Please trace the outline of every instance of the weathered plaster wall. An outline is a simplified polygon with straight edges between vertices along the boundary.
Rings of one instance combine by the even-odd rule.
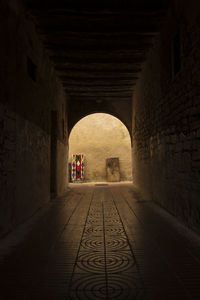
[[[132,180],[131,145],[130,136],[128,131],[124,124],[116,118],[110,115],[98,113],[99,114],[93,114],[86,117],[79,121],[72,130],[69,139],[69,163],[71,161],[72,154],[77,153],[84,154],[86,159],[85,176],[85,181],[106,181],[106,158],[119,157],[121,181]]]
[[[13,229],[15,226],[29,217],[40,207],[50,199],[50,189],[51,127],[51,111],[54,110],[58,111],[57,151],[56,156],[57,157],[56,174],[55,178],[59,182],[56,193],[61,195],[66,188],[66,178],[64,178],[66,173],[67,131],[63,136],[63,121],[66,131],[66,101],[62,88],[54,74],[53,69],[41,44],[35,31],[35,28],[29,16],[25,14],[21,1],[1,1],[0,6],[0,17],[1,21],[0,32],[1,47],[0,50],[0,58],[1,62],[0,75],[1,86],[0,91],[0,126],[1,130],[0,143],[0,188],[1,192],[0,211],[0,236]]]
[[[187,225],[200,231],[200,203],[199,199],[200,189],[200,78],[199,74],[200,66],[200,28],[198,20],[200,19],[199,9],[197,1],[175,1],[171,7],[162,31],[161,36],[156,39],[153,49],[149,53],[134,94],[133,101],[133,170],[134,182],[140,189],[146,199],[152,200],[157,202],[186,223]],[[171,49],[173,37],[179,29],[180,30],[181,44],[181,70],[173,76],[172,72],[172,51]]]

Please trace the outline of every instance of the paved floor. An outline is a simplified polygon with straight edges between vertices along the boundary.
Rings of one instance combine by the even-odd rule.
[[[85,300],[83,299],[143,300],[200,299],[200,242],[198,237],[177,223],[174,218],[155,205],[141,200],[130,184],[97,185],[73,184],[67,196],[50,203],[26,224],[20,227],[12,234],[0,241],[0,300],[13,299],[34,299],[38,300],[42,299],[75,299]]]

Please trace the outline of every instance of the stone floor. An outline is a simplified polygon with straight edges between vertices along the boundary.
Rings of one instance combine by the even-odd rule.
[[[143,300],[200,299],[200,238],[188,230],[162,209],[151,203],[143,201],[137,194],[131,184],[71,184],[69,193],[64,197],[51,202],[42,209],[25,224],[18,227],[15,232],[0,240],[0,299],[40,300],[47,299],[75,299],[85,300],[83,299]]]

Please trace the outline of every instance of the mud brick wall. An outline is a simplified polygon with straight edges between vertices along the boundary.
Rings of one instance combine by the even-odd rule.
[[[140,189],[145,199],[155,201],[165,208],[178,218],[194,229],[200,232],[200,117],[200,22],[199,24],[200,15],[196,5],[191,1],[189,8],[186,1],[181,1],[181,7],[179,7],[178,1],[174,1],[167,16],[160,36],[155,39],[154,46],[148,54],[146,63],[144,64],[140,79],[137,84],[133,99],[133,170],[134,182]],[[178,31],[180,35],[180,50],[181,68],[176,74],[173,70],[173,40]]]
[[[60,184],[55,184],[56,188],[56,194],[60,195],[64,193],[66,189],[67,179],[67,114],[66,109],[67,101],[64,95],[64,92],[56,76],[38,37],[32,19],[25,13],[20,1],[1,1],[0,6],[0,17],[1,21],[0,32],[1,45],[0,52],[0,78],[1,82],[0,95],[0,128],[1,132],[0,137],[0,187],[1,191],[0,208],[0,236],[8,232],[35,213],[45,202],[49,201],[50,195],[51,137],[51,111],[57,111],[56,153],[54,154],[56,165],[54,170],[55,174],[54,180]]]

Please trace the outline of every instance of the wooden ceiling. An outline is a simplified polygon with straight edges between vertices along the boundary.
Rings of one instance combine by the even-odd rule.
[[[115,98],[122,100],[131,99],[137,79],[138,79],[142,64],[145,60],[146,54],[149,48],[152,44],[153,37],[159,33],[161,25],[167,9],[167,0],[109,0],[105,1],[93,0],[79,1],[71,0],[55,1],[27,0],[28,8],[33,16],[39,33],[41,37],[58,74],[61,80],[65,90],[72,100],[83,99],[98,101],[107,100]]]

